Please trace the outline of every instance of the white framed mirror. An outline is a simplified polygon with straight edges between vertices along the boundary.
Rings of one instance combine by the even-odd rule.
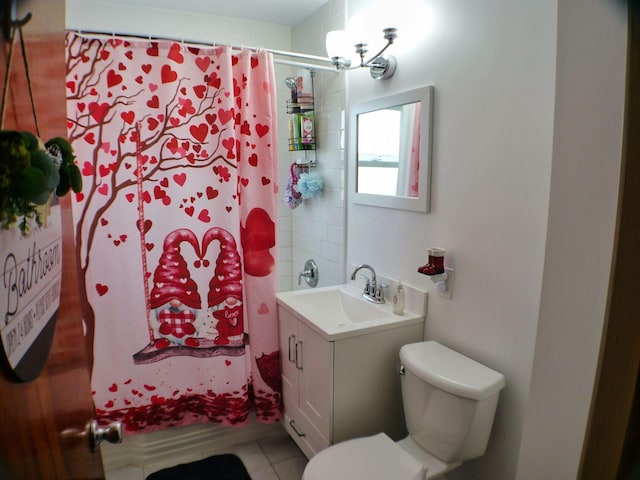
[[[427,86],[354,105],[350,112],[349,174],[350,191],[354,203],[421,212],[429,212],[431,164],[432,120],[433,86]]]

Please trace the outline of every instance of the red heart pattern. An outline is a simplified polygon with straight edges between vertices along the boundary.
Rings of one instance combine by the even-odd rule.
[[[257,135],[261,138],[266,135],[269,132],[270,128],[268,125],[258,124],[260,123],[256,124],[256,131]]]
[[[210,186],[209,185],[206,189],[206,195],[208,200],[211,200],[215,198],[219,195],[219,191]]]
[[[199,213],[198,218],[199,220],[205,223],[209,223],[211,220],[209,213],[209,211],[205,209],[204,209]]]
[[[107,115],[110,109],[109,103],[105,102],[99,104],[96,102],[90,102],[88,105],[89,113],[94,119],[97,123],[101,123]]]
[[[87,176],[92,176],[94,172],[93,165],[90,163],[86,161],[85,161],[83,165],[82,172],[81,170],[82,175]]]
[[[150,100],[147,101],[146,104],[149,108],[159,108],[160,104],[159,103],[159,98],[157,95],[153,95]]]
[[[135,113],[132,111],[125,111],[127,112],[122,112],[120,115],[123,120],[130,125],[132,125],[135,119]]]
[[[123,77],[117,73],[112,69],[108,71],[107,76],[107,84],[110,88],[121,83],[123,81]],[[122,67],[121,70],[125,68],[127,67]]]
[[[147,122],[149,130],[151,131],[155,130],[158,126],[160,122],[155,118],[153,117],[149,117],[148,119],[147,117]]]
[[[198,57],[194,60],[197,66],[201,71],[206,73],[208,69],[211,62],[211,59],[208,57]]]
[[[221,124],[223,125],[227,123],[232,119],[234,118],[234,110],[233,108],[226,110],[222,108],[221,107],[218,111],[218,115],[220,119]]]
[[[176,81],[178,77],[177,72],[172,69],[168,64],[166,64],[162,66],[161,71],[161,79],[163,84],[175,82]]]
[[[181,65],[184,61],[184,57],[181,52],[181,45],[177,43],[173,43],[170,48],[168,55],[168,58]]]
[[[184,184],[186,180],[186,173],[181,173],[179,174],[174,174],[173,176],[173,180],[180,186],[184,186]]]
[[[136,226],[138,230],[145,234],[150,230],[153,224],[153,222],[149,219],[147,219],[143,221],[139,220],[136,221]]]
[[[204,85],[196,85],[196,86],[192,88],[197,97],[201,99],[205,97],[207,89],[208,88]]]

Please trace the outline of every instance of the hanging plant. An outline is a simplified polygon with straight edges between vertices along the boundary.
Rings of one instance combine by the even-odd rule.
[[[28,233],[30,226],[29,220],[34,220],[41,227],[43,223],[42,214],[38,207],[48,204],[54,193],[60,197],[72,190],[77,193],[82,190],[82,181],[80,171],[74,162],[75,156],[71,146],[65,138],[57,137],[44,143],[32,133],[6,130],[0,130],[0,223],[5,230],[12,227],[18,222],[22,234]]]
[[[72,147],[65,138],[55,137],[44,143],[40,138],[36,108],[32,91],[27,57],[22,28],[31,18],[31,13],[22,20],[12,20],[6,18],[8,34],[6,39],[10,47],[6,58],[4,82],[0,106],[0,226],[5,229],[11,228],[18,222],[22,233],[27,234],[34,220],[41,227],[45,222],[44,217],[54,193],[59,196],[64,196],[71,188],[76,193],[82,190],[81,174],[74,162],[75,157]],[[19,37],[33,119],[37,136],[29,132],[23,131],[4,130],[4,121],[16,32]]]

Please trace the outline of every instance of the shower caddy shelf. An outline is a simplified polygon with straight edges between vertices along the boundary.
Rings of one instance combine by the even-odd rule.
[[[314,107],[314,96],[313,79],[316,73],[310,69],[311,79],[311,95],[307,95],[303,98],[293,99],[286,100],[286,113],[290,115],[288,145],[290,152],[304,152],[304,162],[297,162],[308,167],[312,167],[316,166],[317,157],[316,150],[316,123]],[[309,130],[304,135],[304,127],[305,123],[310,121],[310,125]]]

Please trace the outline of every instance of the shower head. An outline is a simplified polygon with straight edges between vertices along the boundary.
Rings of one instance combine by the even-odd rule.
[[[292,91],[296,91],[297,89],[297,82],[295,77],[289,77],[285,79],[285,83],[287,87],[289,87]]]
[[[288,88],[290,88],[291,92],[291,101],[290,101],[292,108],[296,103],[297,105],[297,81],[295,77],[288,77],[286,78],[285,79],[285,83]],[[292,111],[288,113],[294,113],[293,109]]]

